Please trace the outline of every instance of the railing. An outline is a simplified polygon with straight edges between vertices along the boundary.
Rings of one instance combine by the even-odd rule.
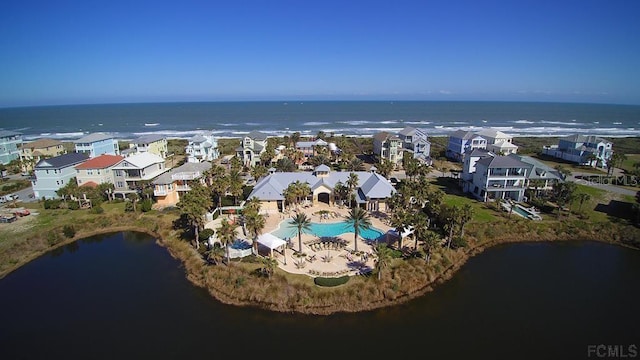
[[[172,176],[172,180],[193,180],[198,178],[202,176],[202,173],[198,171],[199,172],[183,173],[177,173],[173,175]]]
[[[164,189],[160,190],[154,190],[154,196],[166,196],[168,193],[168,191]]]

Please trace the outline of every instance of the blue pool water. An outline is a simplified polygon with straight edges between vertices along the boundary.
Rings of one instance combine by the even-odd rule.
[[[310,234],[319,237],[331,237],[338,236],[345,233],[353,233],[353,227],[346,222],[328,223],[317,223],[311,222],[310,231],[305,231],[302,233]],[[288,220],[281,223],[279,228],[272,232],[273,235],[282,239],[289,238],[293,238],[297,237],[297,229],[290,220]],[[373,227],[366,229],[362,229],[359,233],[360,237],[371,240],[376,239],[381,236],[383,232]]]

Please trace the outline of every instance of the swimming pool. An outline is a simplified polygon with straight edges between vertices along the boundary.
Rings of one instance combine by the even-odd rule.
[[[353,233],[353,227],[343,221],[344,222],[328,223],[318,223],[312,222],[309,231],[303,231],[303,233],[310,234],[319,237],[332,237],[347,233]],[[280,227],[272,232],[270,233],[282,239],[289,238],[297,238],[297,229],[291,220],[287,220],[280,223]],[[376,228],[372,227],[368,229],[361,229],[359,236],[365,239],[373,240],[383,235],[383,232]]]
[[[513,207],[513,211],[522,217],[534,220],[541,220],[540,216],[534,213],[533,213],[526,209],[522,206],[518,204],[517,204]]]

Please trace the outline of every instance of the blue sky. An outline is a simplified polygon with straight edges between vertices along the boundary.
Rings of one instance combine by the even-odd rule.
[[[324,99],[565,101],[640,104],[640,1],[597,0],[565,1],[374,1],[303,1],[118,1],[51,1],[5,0],[0,7],[0,107],[32,105],[156,101],[186,101]]]

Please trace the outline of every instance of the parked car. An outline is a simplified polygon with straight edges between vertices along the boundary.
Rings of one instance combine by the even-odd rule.
[[[12,214],[7,214],[5,215],[1,215],[0,218],[0,223],[10,223],[16,221],[17,219],[16,215]]]
[[[30,211],[28,209],[22,208],[17,208],[12,210],[13,214],[14,214],[21,217],[30,215]]]

